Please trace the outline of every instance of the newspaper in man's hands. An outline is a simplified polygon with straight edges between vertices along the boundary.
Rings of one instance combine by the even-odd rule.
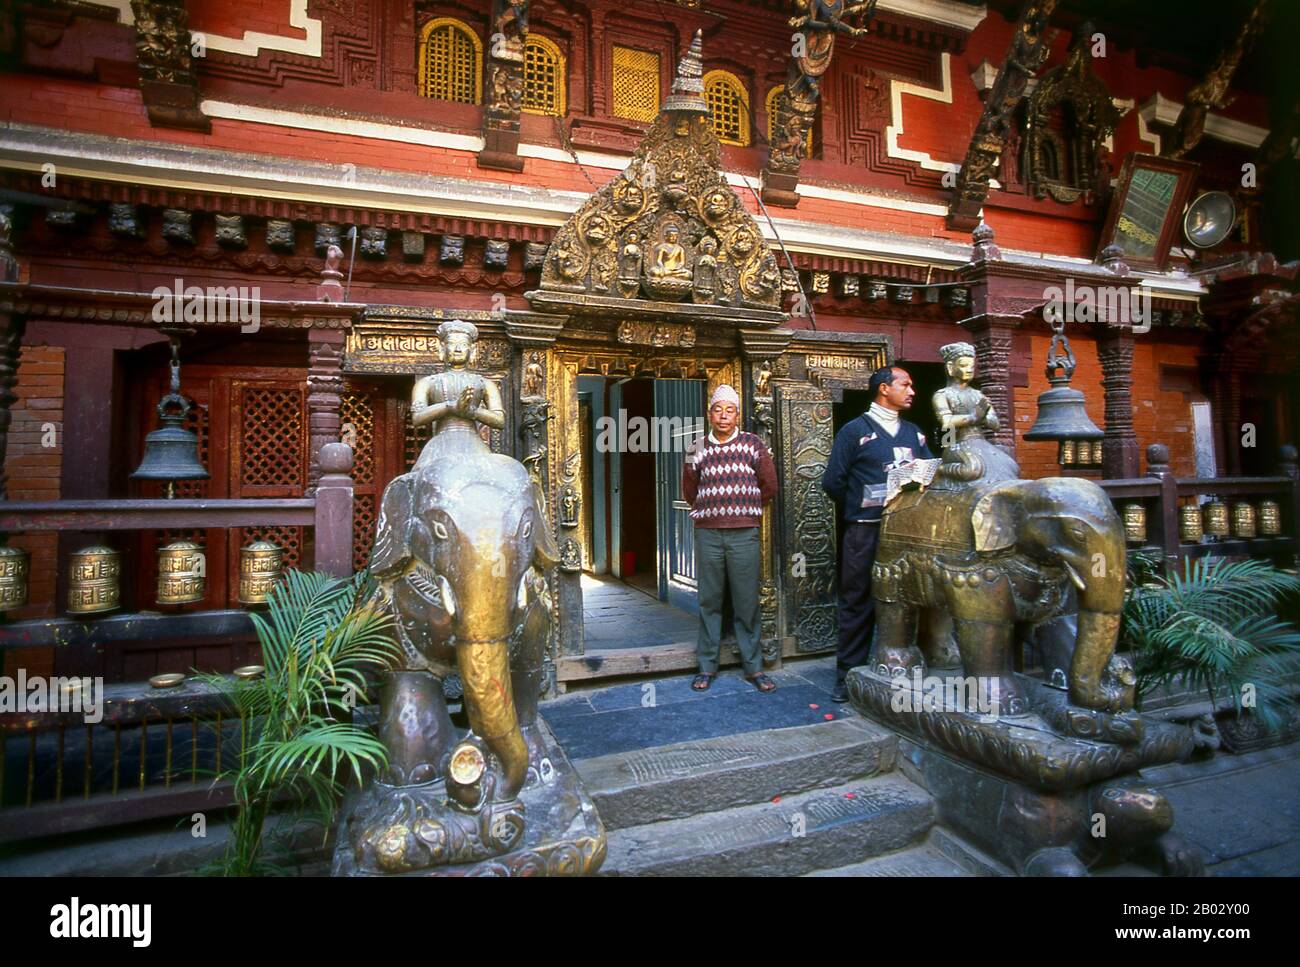
[[[887,474],[885,506],[889,505],[898,493],[915,485],[921,488],[928,486],[934,478],[942,462],[941,458],[913,460],[890,468]]]

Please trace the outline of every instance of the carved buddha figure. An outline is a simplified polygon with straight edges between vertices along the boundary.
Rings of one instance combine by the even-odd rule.
[[[416,380],[412,395],[412,421],[415,427],[434,422],[433,439],[444,433],[468,432],[477,435],[479,423],[495,430],[505,427],[504,409],[500,392],[495,383],[471,369],[477,359],[478,330],[472,323],[454,319],[441,323],[436,332],[437,356],[447,366],[444,371]],[[432,450],[427,444],[416,465],[417,470]]]
[[[717,241],[711,236],[706,235],[700,240],[694,270],[694,284],[697,301],[709,301],[714,293],[717,268]]]
[[[687,262],[687,252],[679,242],[681,230],[675,225],[670,225],[664,231],[663,240],[655,245],[651,252],[651,261],[647,268],[647,275],[653,280],[657,281],[668,278],[691,282],[691,272]]]

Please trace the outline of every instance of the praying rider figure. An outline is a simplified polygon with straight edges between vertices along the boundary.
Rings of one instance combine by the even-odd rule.
[[[439,449],[430,445],[443,433],[469,432],[478,435],[478,423],[497,430],[504,427],[505,417],[500,391],[494,382],[471,369],[477,360],[478,330],[472,323],[454,319],[443,322],[436,331],[437,356],[447,366],[444,371],[416,380],[412,395],[412,422],[416,426],[434,422],[433,437],[425,446],[412,470],[419,469],[428,460],[435,459]]]
[[[970,385],[975,371],[975,347],[969,343],[959,342],[941,346],[940,351],[948,377],[948,384],[933,395],[932,402],[939,424],[944,461],[932,486],[948,490],[963,489],[974,482],[995,483],[1019,478],[1020,472],[1017,462],[999,447],[984,438],[984,429],[997,430],[1000,423],[991,403],[981,391]]]

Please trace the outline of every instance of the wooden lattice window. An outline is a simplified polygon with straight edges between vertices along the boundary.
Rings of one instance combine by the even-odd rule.
[[[533,114],[564,116],[566,108],[565,89],[567,83],[566,62],[558,46],[549,39],[535,35],[529,35],[524,46],[522,110]]]
[[[777,139],[775,131],[777,121],[778,105],[778,99],[784,87],[779,85],[770,90],[765,99],[765,110],[767,118],[767,136],[769,144],[775,143]],[[803,156],[809,159],[812,155],[813,140],[811,127],[805,134]]]
[[[481,73],[482,46],[480,40],[466,24],[452,18],[436,18],[422,28],[419,49],[419,83],[421,95],[436,99],[474,104],[480,103],[482,82]]]
[[[376,398],[369,392],[360,389],[342,394],[340,408],[341,439],[354,449],[354,464],[352,472],[354,487],[353,522],[353,570],[360,570],[367,566],[375,533],[375,516],[377,487],[376,458]]]
[[[242,390],[240,485],[300,488],[305,484],[304,448],[303,391],[299,388],[262,387],[251,384]]]
[[[715,70],[707,72],[703,78],[705,98],[711,110],[715,132],[722,143],[743,146],[750,145],[749,98],[746,88],[736,75],[724,70]]]
[[[654,122],[660,110],[660,59],[658,54],[614,45],[613,52],[612,90],[613,94],[612,115],[637,121]]]

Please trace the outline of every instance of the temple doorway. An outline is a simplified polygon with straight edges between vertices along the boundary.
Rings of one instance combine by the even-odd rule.
[[[589,508],[587,521],[589,537],[583,577],[584,626],[588,647],[616,647],[625,644],[669,644],[693,639],[698,609],[692,522],[679,488],[685,448],[705,428],[705,380],[583,376],[578,379],[579,416],[582,422],[584,508]]]

